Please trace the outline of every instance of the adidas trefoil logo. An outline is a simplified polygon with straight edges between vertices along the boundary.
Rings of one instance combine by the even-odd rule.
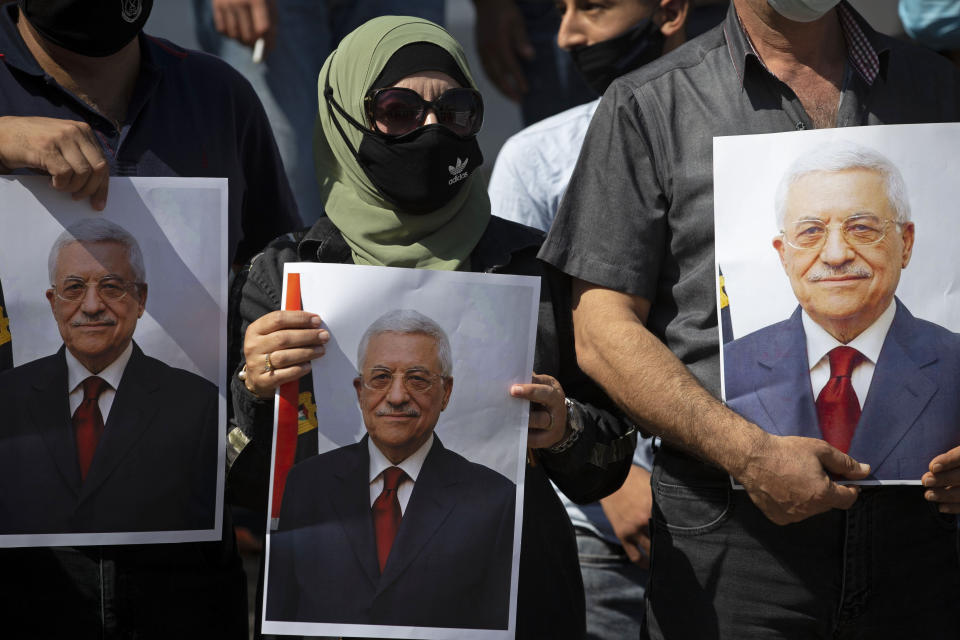
[[[470,158],[464,159],[457,158],[456,165],[452,165],[448,166],[448,170],[453,177],[448,181],[448,185],[452,185],[461,180],[467,178],[470,174],[465,170]]]
[[[462,159],[457,158],[457,162],[455,166],[448,166],[449,173],[454,176],[465,170],[469,159]]]

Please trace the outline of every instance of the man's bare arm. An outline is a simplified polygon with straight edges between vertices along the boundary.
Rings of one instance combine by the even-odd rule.
[[[211,6],[216,30],[222,34],[252,48],[258,39],[263,38],[267,52],[272,49],[276,40],[277,26],[275,0],[211,0]]]
[[[745,487],[754,503],[775,523],[787,524],[833,508],[850,508],[858,494],[857,488],[838,485],[829,478],[828,471],[853,479],[864,478],[870,469],[819,439],[772,436],[725,407],[697,382],[683,364],[645,326],[651,304],[645,299],[575,280],[573,286],[573,315],[577,355],[581,368],[598,382],[612,398],[633,420],[680,448],[727,471]]]
[[[534,50],[527,37],[522,14],[513,0],[474,0],[476,12],[475,32],[478,52],[484,69],[490,79],[500,91],[512,101],[519,102],[528,89],[528,84],[522,66],[524,60],[530,61],[534,56]]]

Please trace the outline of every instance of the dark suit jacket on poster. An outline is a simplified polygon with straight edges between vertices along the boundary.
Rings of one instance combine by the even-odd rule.
[[[359,442],[308,459],[294,466],[288,476],[279,523],[281,529],[270,537],[267,620],[469,628],[507,628],[508,618],[516,486],[502,475],[444,448],[436,436],[415,484],[382,576],[378,568],[369,494],[369,456],[366,436]]]
[[[215,527],[218,444],[218,389],[200,377],[147,356],[134,344],[86,479],[81,483],[67,394],[67,370],[63,347],[55,354],[0,373],[0,534],[85,533],[211,529]]]
[[[895,317],[883,345],[849,452],[854,459],[871,464],[872,474],[869,479],[892,480],[919,480],[934,457],[960,444],[960,336],[932,323],[914,318],[898,299]],[[789,319],[759,330],[724,346],[724,375],[727,405],[742,415],[773,434],[821,438],[807,362],[806,340],[799,306]]]

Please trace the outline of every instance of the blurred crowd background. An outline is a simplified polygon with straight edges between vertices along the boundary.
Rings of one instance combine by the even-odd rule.
[[[497,153],[507,138],[523,128],[520,106],[500,93],[484,73],[476,45],[474,4],[472,0],[446,0],[445,28],[466,48],[470,65],[474,71],[485,103],[485,120],[479,140],[485,158],[484,169],[487,176],[492,169]],[[167,38],[184,47],[195,49],[202,49],[197,38],[193,5],[195,0],[164,0],[155,4],[145,31],[151,34]],[[897,9],[898,0],[852,0],[851,4],[862,14],[877,31],[896,37],[906,37]]]

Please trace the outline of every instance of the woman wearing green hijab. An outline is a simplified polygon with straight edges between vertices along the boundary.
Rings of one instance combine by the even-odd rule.
[[[230,441],[247,443],[231,469],[231,489],[255,475],[260,481],[259,494],[264,495],[272,434],[274,390],[283,383],[300,379],[301,403],[313,403],[309,361],[322,355],[327,336],[314,313],[280,312],[283,264],[290,261],[334,262],[543,276],[535,368],[538,373],[531,384],[515,385],[510,394],[534,401],[527,443],[534,452],[526,472],[517,615],[517,638],[582,638],[585,633],[583,590],[572,527],[550,483],[551,479],[576,502],[594,501],[618,488],[630,466],[634,440],[631,428],[603,408],[612,405],[576,366],[569,309],[569,284],[534,257],[544,236],[538,231],[491,216],[485,184],[475,171],[483,161],[475,136],[482,120],[482,102],[460,46],[444,29],[425,20],[393,16],[374,19],[348,35],[325,63],[318,80],[319,110],[314,140],[318,180],[327,215],[306,231],[276,239],[237,279],[237,314],[231,317],[231,342],[244,342],[231,351],[253,363],[271,362],[271,368],[239,366],[230,388],[238,427]],[[316,452],[316,436],[312,431],[297,443],[297,460]]]

